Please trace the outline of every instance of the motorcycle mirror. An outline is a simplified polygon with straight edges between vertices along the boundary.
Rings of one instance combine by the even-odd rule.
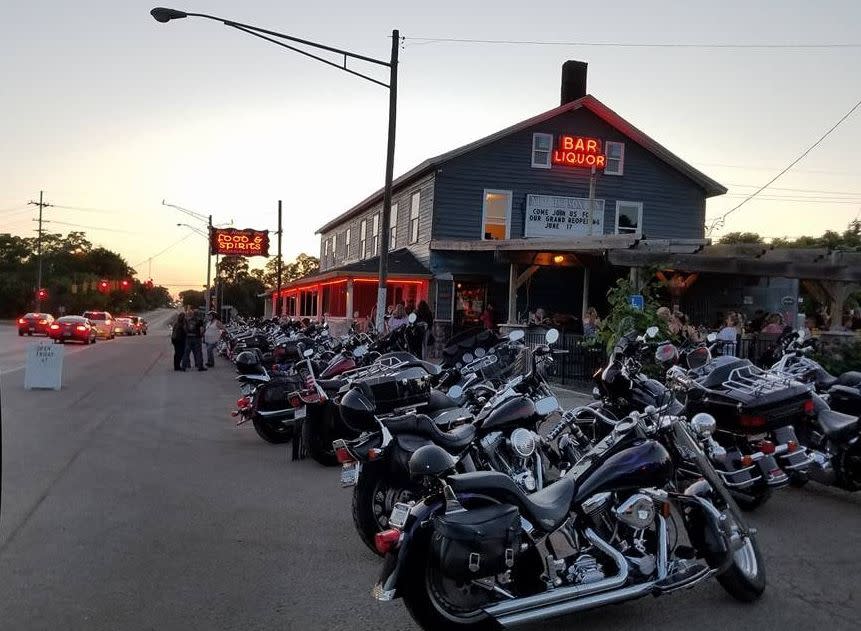
[[[413,324],[417,321],[417,317],[415,313],[414,312],[409,314],[408,319],[409,324]]]
[[[553,344],[559,340],[560,334],[558,330],[553,327],[546,332],[545,336],[545,340],[547,345]]]
[[[463,394],[463,388],[458,385],[454,385],[449,389],[447,394],[449,398],[455,399],[459,399]]]
[[[646,329],[646,330],[645,334],[647,339],[651,339],[656,337],[659,333],[659,328],[656,326],[651,326]]]
[[[314,350],[312,349],[307,349],[303,352],[303,356],[307,358],[309,358],[313,356],[314,354]]]
[[[525,333],[522,329],[518,329],[509,333],[508,337],[510,341],[517,341],[521,340],[525,337]]]
[[[482,347],[480,347],[475,349],[474,353],[477,358],[481,358],[485,356],[486,352],[486,350]]]
[[[464,364],[467,364],[473,361],[474,358],[472,354],[467,352],[462,357]]]
[[[711,344],[717,341],[718,337],[716,333],[713,332],[708,334],[707,338],[707,342]]]

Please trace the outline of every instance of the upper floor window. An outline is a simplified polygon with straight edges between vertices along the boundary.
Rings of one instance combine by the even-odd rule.
[[[553,140],[553,135],[545,133],[533,133],[532,160],[531,166],[534,168],[543,168],[547,169],[551,168],[551,156]]]
[[[324,253],[325,260],[328,260],[330,253],[331,240],[330,238],[326,238],[324,242],[324,250],[323,255]]]
[[[512,191],[485,189],[484,193],[482,231],[482,238],[486,240],[501,240],[510,238],[510,222],[512,202]]]
[[[623,142],[606,141],[605,146],[606,164],[603,173],[606,175],[623,175],[624,169],[624,164],[625,146]]]
[[[375,256],[379,253],[379,233],[380,213],[376,213],[372,218],[372,255]]]
[[[639,237],[642,235],[642,224],[643,202],[616,201],[616,234],[624,234],[633,235]]]
[[[410,243],[415,243],[418,241],[419,233],[419,219],[420,197],[420,192],[414,192],[411,197],[409,227]]]
[[[350,259],[351,232],[351,228],[347,228],[345,232],[344,241],[344,257],[346,261]]]
[[[360,224],[359,259],[365,259],[367,255],[367,220],[363,219]]]
[[[398,217],[398,204],[391,204],[390,227],[390,235],[389,250],[395,250],[397,246],[397,237],[396,233]]]

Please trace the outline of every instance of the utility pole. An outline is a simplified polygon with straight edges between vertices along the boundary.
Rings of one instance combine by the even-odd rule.
[[[30,201],[27,205],[36,205],[39,207],[38,226],[37,252],[38,266],[38,271],[36,293],[36,311],[41,312],[42,267],[42,262],[43,208],[53,206],[43,201],[43,191],[40,192],[39,202]]]
[[[212,217],[211,213],[208,217],[207,244],[207,275],[205,299],[205,312],[208,312],[211,308],[210,286],[211,280],[211,245],[213,224],[212,223]]]
[[[389,65],[390,72],[389,91],[389,111],[384,193],[381,224],[379,237],[380,249],[379,276],[376,320],[375,325],[377,331],[383,331],[383,327],[387,300],[387,264],[392,196],[393,167],[395,147],[397,96],[398,61],[400,38],[398,30],[393,30],[391,54]]]
[[[282,200],[279,200],[277,218],[278,222],[277,239],[277,263],[276,286],[276,298],[274,314],[278,318],[281,314],[281,297],[282,275],[282,259],[281,255],[282,247]]]

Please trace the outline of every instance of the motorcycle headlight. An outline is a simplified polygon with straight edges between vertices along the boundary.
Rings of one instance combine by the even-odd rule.
[[[703,439],[710,437],[714,432],[716,428],[716,420],[712,415],[705,413],[698,413],[690,420],[690,427],[697,436]]]
[[[517,454],[524,458],[531,456],[535,452],[536,444],[535,435],[530,431],[524,428],[517,428],[512,433],[510,439],[511,446]]]

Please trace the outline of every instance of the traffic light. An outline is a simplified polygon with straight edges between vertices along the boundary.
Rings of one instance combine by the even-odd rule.
[[[39,300],[44,300],[48,298],[48,292],[45,288],[40,288],[37,292],[37,296]]]
[[[128,291],[130,287],[130,283],[128,279],[123,279],[120,284],[123,291]]]
[[[152,279],[148,279],[145,283],[145,287],[148,289],[153,289],[154,285],[153,281]]]
[[[107,293],[109,290],[109,285],[108,281],[103,279],[99,281],[98,287],[99,291],[103,293]]]

